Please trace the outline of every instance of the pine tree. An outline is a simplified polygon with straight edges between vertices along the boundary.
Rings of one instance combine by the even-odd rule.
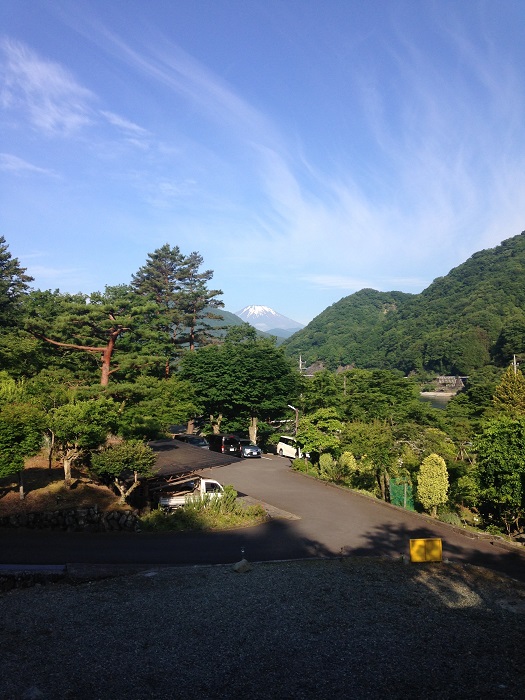
[[[513,365],[509,366],[495,390],[493,398],[493,403],[496,409],[502,412],[513,415],[521,415],[525,414],[525,378],[520,370]]]
[[[161,346],[165,359],[165,375],[169,376],[171,363],[175,355],[180,353],[181,347],[187,345],[191,351],[198,344],[205,344],[210,338],[210,328],[203,319],[221,318],[211,310],[223,306],[223,302],[215,298],[223,293],[219,290],[208,290],[207,285],[213,275],[213,271],[198,272],[204,258],[194,251],[188,256],[183,255],[178,246],[171,248],[168,243],[148,255],[147,263],[133,276],[131,285],[136,293],[154,302],[155,310],[149,317],[151,340],[157,347]]]
[[[23,295],[28,289],[28,283],[34,279],[26,274],[26,268],[22,268],[17,258],[12,258],[4,237],[0,235],[0,327],[5,327],[12,324],[18,303]]]

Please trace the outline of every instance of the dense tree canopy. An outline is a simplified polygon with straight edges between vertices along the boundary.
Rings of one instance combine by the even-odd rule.
[[[298,374],[280,349],[267,339],[259,340],[252,337],[244,338],[238,343],[238,335],[236,330],[233,343],[231,336],[222,346],[210,346],[201,348],[198,352],[186,354],[182,362],[180,373],[182,378],[191,381],[195,388],[198,400],[204,406],[211,423],[219,429],[222,418],[245,415],[250,425],[250,435],[255,441],[258,419],[275,417],[295,398],[299,384]]]
[[[477,465],[481,499],[484,509],[490,517],[510,522],[522,515],[525,508],[525,418],[502,415],[487,422],[483,430],[475,439],[475,449],[477,453]]]

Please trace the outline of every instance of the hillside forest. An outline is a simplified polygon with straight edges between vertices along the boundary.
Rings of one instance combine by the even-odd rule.
[[[346,367],[396,369],[406,374],[427,372],[448,375],[468,375],[487,366],[505,367],[515,354],[525,354],[525,232],[492,249],[480,251],[444,276],[436,279],[421,294],[408,294],[400,292],[381,292],[365,289],[344,298],[329,307],[284,343],[287,353],[295,358],[301,355],[307,366],[320,359],[329,368]]]
[[[360,366],[356,350],[346,368],[327,367],[309,376],[270,338],[260,337],[249,324],[229,325],[222,317],[221,290],[211,288],[212,271],[203,269],[203,258],[196,252],[187,254],[167,244],[151,253],[127,284],[111,286],[89,295],[35,290],[20,261],[12,256],[5,238],[0,237],[0,477],[4,489],[17,488],[23,498],[24,469],[29,457],[43,451],[50,460],[60,458],[66,486],[72,483],[72,467],[85,470],[93,480],[113,484],[124,498],[154,471],[154,457],[147,442],[173,433],[172,425],[184,425],[189,432],[237,432],[271,450],[282,434],[296,434],[297,441],[310,458],[293,460],[293,467],[319,478],[461,525],[515,537],[522,533],[525,502],[525,379],[516,362],[508,362],[510,353],[521,353],[519,327],[525,307],[517,311],[523,288],[515,279],[504,291],[515,296],[498,310],[495,296],[484,305],[470,301],[468,307],[486,331],[485,355],[473,364],[457,365],[470,373],[464,390],[451,399],[442,411],[420,400],[421,384],[430,380],[433,372],[453,367],[445,362],[455,331],[465,344],[473,335],[463,320],[454,327],[454,298],[459,305],[461,284],[470,291],[480,282],[467,264],[465,282],[457,270],[421,295],[435,316],[431,330],[437,338],[441,329],[445,351],[435,365],[422,362],[425,339],[416,333],[417,299],[400,293],[383,294],[366,289],[351,302],[352,334],[331,306],[326,312],[332,326],[313,323],[319,349],[338,333],[338,347],[359,347],[351,338],[362,323],[362,337],[375,354]],[[516,278],[523,262],[524,234],[500,246]],[[403,369],[391,360],[398,346],[382,342],[388,337],[413,349],[413,364]],[[504,265],[493,261],[494,251],[485,251],[470,259],[483,270],[491,266],[502,278]],[[391,315],[403,320],[403,329],[383,320]],[[485,273],[483,290],[497,289]],[[449,323],[441,327],[439,319],[448,308]],[[450,302],[439,297],[440,291],[450,293]],[[333,365],[348,360],[333,355]],[[473,348],[470,357],[478,357],[478,349]]]

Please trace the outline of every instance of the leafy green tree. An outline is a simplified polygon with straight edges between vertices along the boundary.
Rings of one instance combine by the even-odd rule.
[[[359,461],[362,468],[373,471],[376,483],[383,500],[387,500],[388,494],[389,475],[397,456],[392,429],[388,424],[380,421],[372,421],[371,423],[359,422],[353,422],[345,425],[341,436],[341,446],[344,451],[352,452]]]
[[[98,453],[92,454],[91,471],[101,477],[110,478],[120,494],[120,503],[124,504],[132,493],[140,484],[140,479],[151,477],[154,473],[153,467],[156,459],[155,454],[151,448],[139,440],[129,440],[109,447]]]
[[[255,328],[248,323],[244,322],[242,324],[231,326],[227,329],[224,340],[226,342],[235,344],[245,342],[255,342],[257,339],[257,332]]]
[[[356,421],[379,420],[386,420],[392,423],[403,420],[408,412],[420,408],[418,389],[415,383],[402,376],[398,373],[386,370],[352,370],[342,374],[343,384],[345,416],[350,420]]]
[[[474,508],[479,504],[480,496],[480,490],[478,470],[476,465],[469,464],[461,475],[455,481],[451,483],[449,497],[452,502],[470,508]]]
[[[496,387],[493,398],[494,407],[499,411],[514,415],[525,415],[525,378],[520,370],[511,365],[504,374],[500,382]]]
[[[334,459],[330,453],[324,453],[320,455],[319,462],[319,473],[320,477],[335,483],[344,484],[355,474],[358,468],[357,463],[353,455],[348,452],[344,452],[339,458]]]
[[[496,342],[494,349],[495,360],[502,366],[506,365],[512,361],[514,355],[519,355],[521,356],[525,354],[525,315],[522,308],[516,316],[507,320]]]
[[[94,401],[78,401],[74,403],[68,403],[53,409],[47,414],[47,426],[54,436],[55,444],[61,456],[63,462],[65,485],[71,487],[71,468],[72,464],[102,446],[106,441],[109,433],[116,428],[117,412],[115,403],[110,399],[102,398]]]
[[[217,430],[223,417],[246,416],[250,438],[255,442],[257,438],[258,422],[260,418],[272,418],[280,415],[290,401],[295,399],[300,377],[280,348],[276,347],[271,341],[264,339],[248,339],[238,342],[231,342],[231,339],[220,346],[210,346],[199,348],[195,353],[187,353],[182,360],[179,377],[191,381],[196,393],[196,399],[204,408]]]
[[[340,438],[343,425],[336,410],[332,408],[321,408],[313,413],[300,419],[297,432],[297,441],[303,448],[306,453],[322,455],[325,452],[334,455],[340,448]]]
[[[19,327],[15,325],[6,328],[1,328],[0,333],[0,366],[9,372],[15,378],[28,377],[37,372],[44,367],[47,359],[45,355],[41,350],[41,344],[39,340],[26,333]],[[18,325],[22,325],[22,321],[20,317]]]
[[[488,518],[505,523],[509,530],[508,524],[515,521],[522,515],[525,504],[525,417],[502,416],[488,421],[482,431],[474,440],[474,448],[477,454],[477,466],[482,507]]]
[[[26,268],[21,267],[18,259],[11,256],[4,237],[0,235],[0,367],[10,371],[13,375],[20,376],[27,373],[34,361],[36,341],[30,339],[20,330],[22,325],[22,309],[24,301],[29,292],[29,283],[34,279],[26,274]]]
[[[341,405],[343,397],[341,390],[337,382],[335,373],[328,370],[323,370],[314,373],[313,377],[309,378],[304,384],[301,400],[302,407],[304,412],[310,413],[322,408],[337,408]]]
[[[433,517],[437,517],[437,506],[447,503],[447,496],[449,485],[448,473],[445,461],[441,456],[434,453],[428,456],[424,459],[418,472],[417,487],[417,497],[424,509],[428,511]]]
[[[23,481],[22,474],[24,467],[25,458],[38,453],[42,445],[44,425],[44,414],[35,406],[25,402],[0,402],[0,478],[8,477],[14,474],[19,474],[20,499],[24,498]]]
[[[190,382],[173,375],[167,379],[159,379],[152,377],[138,377],[134,383],[114,384],[108,389],[107,395],[119,403],[118,422],[118,433],[127,439],[154,439],[166,435],[170,425],[188,422],[199,410],[199,405],[196,399],[194,389]]]
[[[407,423],[394,427],[393,434],[398,453],[402,458],[403,465],[411,471],[416,470],[423,459],[433,453],[439,454],[447,462],[453,462],[458,454],[458,447],[445,432],[436,428],[420,426],[414,423]]]
[[[27,380],[24,385],[25,394],[31,401],[42,408],[43,410],[48,411],[61,405],[72,402],[81,394],[86,384],[77,378],[75,374],[70,370],[51,367],[51,368],[41,370],[39,373]]]
[[[236,382],[228,356],[221,346],[209,346],[199,348],[195,353],[188,353],[183,357],[178,375],[184,380],[189,381],[194,390],[198,404],[208,416],[210,424],[214,432],[219,433],[224,416],[234,415],[234,397],[236,393]]]

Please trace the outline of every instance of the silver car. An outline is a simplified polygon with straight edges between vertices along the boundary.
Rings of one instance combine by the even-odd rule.
[[[260,458],[262,454],[261,448],[247,439],[239,439],[240,446],[241,456],[247,458],[253,457],[256,458]]]

